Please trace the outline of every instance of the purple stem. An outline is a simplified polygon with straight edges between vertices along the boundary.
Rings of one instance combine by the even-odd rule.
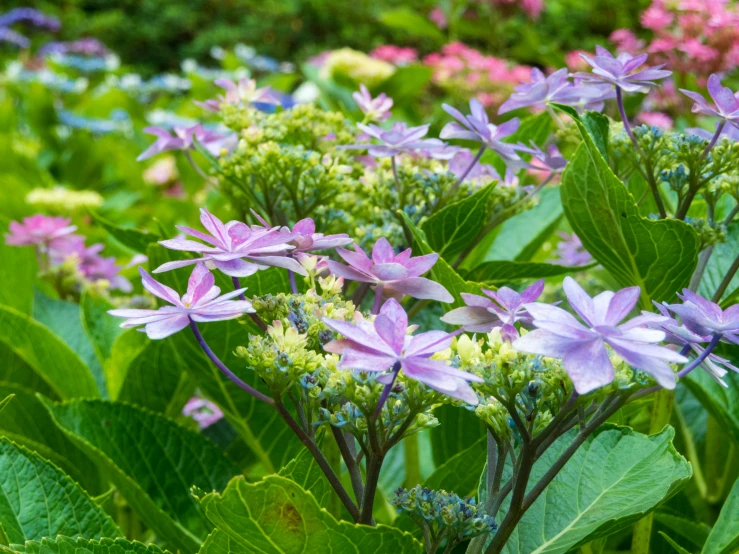
[[[392,376],[390,383],[386,384],[382,392],[376,408],[372,417],[376,420],[380,416],[382,408],[388,397],[391,391],[393,386],[401,367],[400,361],[397,361],[393,366],[391,374]]]
[[[620,87],[616,86],[616,95],[617,103],[620,115],[626,132],[632,142],[639,151],[641,150],[635,137],[632,130],[626,114],[623,99],[622,91]]]
[[[297,295],[298,291],[294,272],[290,270],[288,270],[288,274],[291,288],[292,294]]]
[[[717,126],[714,134],[711,140],[702,154],[701,158],[706,158],[707,156],[718,140],[723,130],[727,120],[722,120]]]
[[[384,289],[383,285],[379,284],[375,286],[375,294],[372,312],[373,315],[377,315],[379,313],[382,303],[383,289]]]
[[[225,376],[242,389],[257,399],[269,404],[275,404],[273,399],[258,391],[243,381],[237,376],[226,366],[221,361],[210,348],[198,328],[196,323],[190,317],[189,325],[197,341],[204,352]]]
[[[257,325],[262,331],[266,331],[267,326],[256,313],[250,312],[248,315]],[[238,290],[243,287],[240,286],[240,281],[238,277],[232,277],[232,281],[234,288]],[[245,295],[242,293],[237,297],[241,300],[246,300]]]
[[[704,361],[711,353],[719,343],[723,335],[720,333],[716,333],[710,342],[700,355],[699,355],[690,363],[677,374],[679,378],[683,378]],[[685,345],[689,347],[691,345]]]
[[[486,144],[482,144],[479,150],[474,158],[471,163],[460,177],[451,190],[456,190],[461,184],[475,166],[479,161],[486,148]]]
[[[399,183],[396,164],[396,158],[395,156],[391,156],[391,160],[392,170],[396,187],[399,187]]]

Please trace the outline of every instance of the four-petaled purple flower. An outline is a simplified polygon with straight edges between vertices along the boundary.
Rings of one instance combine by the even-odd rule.
[[[644,93],[649,92],[650,88],[658,86],[654,81],[664,79],[672,75],[671,71],[662,69],[664,64],[637,71],[648,59],[648,55],[644,54],[637,56],[624,52],[614,58],[610,52],[604,48],[596,45],[596,56],[592,58],[584,54],[579,55],[593,68],[592,73],[577,73],[576,77],[587,83],[609,83],[627,92],[639,92]]]
[[[571,277],[566,277],[563,286],[570,305],[586,324],[584,325],[569,313],[558,307],[541,303],[526,304],[525,308],[533,318],[533,325],[538,328],[513,342],[513,347],[522,352],[563,359],[563,365],[579,394],[584,394],[610,383],[614,378],[614,368],[608,354],[606,344],[627,363],[652,375],[663,388],[675,389],[675,374],[668,363],[684,363],[688,361],[685,357],[669,349],[655,344],[664,340],[665,333],[655,329],[636,328],[628,323],[619,324],[637,304],[640,294],[640,287],[630,287],[614,293],[607,290],[592,299]]]
[[[433,354],[450,346],[453,336],[441,331],[430,331],[413,336],[407,334],[408,326],[407,314],[395,299],[390,299],[382,307],[373,323],[362,319],[357,315],[358,321],[354,324],[344,321],[325,318],[323,323],[346,338],[329,342],[325,347],[327,351],[343,355],[337,368],[373,372],[384,372],[398,365],[405,375],[445,394],[474,405],[478,404],[478,398],[467,382],[482,382],[479,377],[449,366],[443,361],[430,359]],[[393,381],[398,368],[391,373],[380,376],[377,380],[387,385]]]
[[[710,105],[702,95],[696,92],[680,89],[681,92],[693,100],[695,103],[692,108],[693,113],[697,113],[710,116],[714,116],[730,123],[735,126],[739,127],[739,93],[735,93],[727,87],[723,87],[717,74],[712,74],[708,80],[707,87],[709,94],[714,101],[714,105]]]
[[[454,325],[462,325],[465,331],[489,333],[493,328],[500,327],[503,339],[510,342],[518,338],[519,334],[513,323],[518,322],[530,324],[532,319],[524,305],[536,301],[544,290],[544,280],[540,280],[527,287],[521,294],[507,287],[502,287],[495,291],[485,289],[481,290],[488,298],[479,295],[466,293],[460,294],[468,306],[454,309],[443,316],[441,320],[446,323]]]
[[[213,131],[206,130],[200,123],[189,128],[177,127],[173,129],[173,134],[165,128],[153,126],[145,128],[144,132],[157,136],[156,141],[147,149],[137,157],[137,161],[141,161],[167,151],[180,150],[186,151],[194,148],[195,140],[199,143],[210,153],[215,156],[219,156],[222,149],[231,150],[236,146],[238,140],[235,134],[222,135]]]
[[[60,243],[64,241],[64,237],[71,235],[78,228],[70,224],[72,220],[62,217],[54,217],[39,214],[24,218],[22,223],[14,221],[10,222],[9,227],[9,233],[5,236],[7,244],[15,246],[37,245],[47,248],[53,248],[56,243]]]
[[[154,280],[143,268],[139,268],[144,288],[152,294],[173,305],[162,307],[156,310],[144,309],[117,309],[107,312],[114,316],[127,319],[120,326],[126,328],[144,326],[144,330],[150,339],[163,339],[187,327],[191,321],[206,322],[234,319],[245,313],[255,312],[250,301],[231,299],[244,293],[245,288],[235,290],[220,296],[220,288],[216,286],[214,277],[204,264],[198,263],[189,278],[187,292],[181,297],[172,289]]]
[[[422,277],[438,260],[438,254],[434,253],[412,258],[410,248],[396,255],[390,243],[384,238],[379,238],[373,247],[371,259],[357,244],[354,252],[338,247],[337,252],[349,266],[328,260],[329,268],[332,274],[354,281],[375,284],[375,295],[401,298],[405,295],[420,299],[435,300],[448,303],[453,302],[453,296],[440,284]]]
[[[203,102],[196,101],[195,104],[210,111],[219,112],[221,104],[247,106],[255,103],[275,105],[280,105],[280,101],[269,86],[260,88],[257,88],[255,80],[243,77],[237,83],[225,78],[215,80],[214,84],[225,90],[225,95],[220,95],[215,99],[210,99]]]
[[[364,84],[360,84],[360,91],[352,93],[352,96],[358,107],[366,115],[366,121],[375,121],[382,122],[389,118],[391,114],[390,111],[393,105],[393,99],[382,93],[373,99],[368,89]]]
[[[209,233],[204,233],[188,227],[178,226],[179,230],[209,244],[205,244],[184,238],[177,238],[159,242],[169,249],[199,253],[202,258],[180,260],[166,263],[157,268],[153,273],[158,273],[202,262],[232,277],[246,277],[270,266],[281,267],[302,275],[307,275],[305,269],[295,260],[286,255],[295,248],[289,243],[297,238],[297,234],[286,232],[278,228],[267,229],[259,226],[250,227],[240,221],[231,221],[225,224],[203,207],[201,211],[201,223]]]
[[[451,106],[443,103],[442,108],[458,121],[446,123],[439,136],[444,139],[459,139],[475,141],[497,152],[505,158],[513,160],[519,159],[514,146],[501,141],[517,130],[520,122],[517,117],[500,125],[490,123],[488,116],[481,102],[474,98],[469,103],[471,114],[466,116]]]
[[[372,157],[389,157],[421,150],[432,150],[444,147],[443,141],[436,139],[424,139],[429,129],[429,124],[409,128],[405,123],[398,122],[393,124],[390,130],[386,130],[376,125],[356,124],[362,131],[373,138],[378,140],[383,144],[359,144],[338,146],[342,149],[367,150]]]
[[[672,304],[666,305],[670,310],[680,316],[685,327],[692,332],[702,336],[707,336],[719,334],[729,341],[739,345],[739,304],[731,306],[725,310],[721,309],[719,305],[704,298],[688,289],[684,289],[683,294],[678,296],[683,300],[683,304]]]

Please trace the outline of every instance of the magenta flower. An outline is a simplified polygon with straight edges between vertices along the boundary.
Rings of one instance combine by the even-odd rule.
[[[684,356],[657,344],[665,339],[665,333],[655,329],[635,328],[627,323],[619,324],[637,304],[640,294],[640,287],[630,287],[615,293],[607,291],[592,299],[571,277],[566,277],[563,286],[570,305],[585,323],[584,325],[568,312],[558,307],[541,303],[526,304],[525,308],[533,318],[533,325],[538,328],[513,342],[513,347],[522,352],[563,359],[563,365],[579,394],[584,394],[610,383],[614,378],[614,369],[606,348],[606,344],[627,363],[652,375],[663,388],[675,389],[675,374],[668,363],[684,363],[688,361]]]
[[[360,110],[364,113],[368,121],[375,121],[382,122],[389,118],[391,114],[390,111],[393,105],[393,99],[388,97],[385,93],[381,93],[377,97],[373,99],[367,88],[364,84],[360,84],[360,91],[352,93],[352,96]]]
[[[156,141],[147,149],[137,157],[137,161],[141,161],[167,151],[181,150],[186,151],[193,149],[195,140],[214,156],[219,156],[222,149],[232,150],[236,145],[237,139],[236,134],[222,135],[215,132],[206,130],[200,123],[189,128],[175,127],[172,134],[165,128],[153,126],[145,128],[144,132],[157,136]]]
[[[431,269],[438,259],[438,254],[434,253],[412,258],[410,248],[396,255],[390,243],[384,238],[380,238],[374,245],[371,258],[356,244],[354,252],[338,247],[337,252],[349,266],[328,260],[329,268],[332,274],[351,280],[376,285],[375,294],[380,298],[384,292],[387,296],[401,298],[405,295],[420,299],[436,300],[448,303],[453,302],[453,297],[442,285],[420,276]]]
[[[46,216],[38,214],[24,218],[22,223],[14,221],[10,222],[9,227],[9,233],[5,235],[7,245],[17,246],[34,245],[42,246],[47,249],[53,248],[55,244],[61,244],[63,237],[67,237],[73,233],[78,227],[70,225],[71,220],[67,218]]]
[[[680,316],[686,328],[697,335],[705,336],[719,334],[731,342],[739,345],[739,305],[734,305],[723,311],[718,304],[705,299],[688,289],[684,289],[683,294],[678,296],[683,300],[683,304],[667,304],[669,310]]]
[[[350,244],[354,241],[346,234],[325,235],[322,233],[315,233],[315,222],[310,217],[297,222],[294,226],[291,232],[294,237],[291,243],[295,248],[289,253],[294,254],[302,252],[310,252],[328,249]]]
[[[183,226],[176,227],[181,231],[208,244],[205,244],[184,238],[176,238],[159,242],[169,249],[199,253],[201,258],[180,260],[166,263],[155,269],[154,274],[202,262],[232,277],[246,277],[270,266],[281,267],[302,275],[307,275],[302,266],[295,260],[286,255],[295,248],[289,243],[296,238],[295,234],[283,231],[278,228],[265,229],[259,226],[250,227],[243,222],[231,221],[225,224],[203,207],[201,211],[201,223],[209,233],[205,233]]]
[[[502,287],[496,291],[484,289],[482,291],[488,298],[479,295],[464,293],[460,294],[468,306],[454,309],[443,316],[440,321],[454,325],[462,325],[464,331],[488,333],[494,328],[500,327],[502,338],[510,342],[518,338],[519,334],[513,323],[518,322],[531,324],[532,318],[523,305],[536,301],[544,290],[544,280],[540,280],[527,287],[521,294],[507,287]]]
[[[701,94],[683,89],[678,89],[684,94],[693,100],[695,103],[692,108],[692,112],[715,117],[725,120],[735,126],[739,127],[739,100],[737,96],[739,93],[735,93],[727,87],[722,87],[720,79],[717,74],[713,74],[708,78],[707,89],[714,103],[711,106]]]
[[[370,155],[377,157],[389,157],[421,150],[432,150],[444,147],[444,143],[438,139],[423,139],[428,132],[429,124],[416,127],[408,127],[404,122],[395,122],[390,130],[386,130],[376,125],[365,125],[360,123],[356,125],[366,134],[383,143],[379,145],[373,144],[359,144],[342,146],[338,148],[361,150],[367,149]]]
[[[497,126],[491,123],[481,102],[474,98],[469,103],[471,114],[466,116],[451,106],[443,103],[442,108],[458,121],[447,123],[440,133],[440,137],[444,139],[461,139],[479,142],[484,146],[497,152],[504,157],[513,160],[519,159],[513,146],[502,141],[517,130],[520,123],[518,117]]]
[[[142,325],[149,339],[162,339],[182,330],[190,324],[190,320],[204,322],[234,319],[245,313],[253,313],[254,309],[248,300],[230,300],[244,292],[245,288],[235,290],[221,296],[221,289],[215,285],[215,278],[204,264],[198,263],[193,270],[187,285],[187,291],[182,297],[169,287],[156,281],[143,268],[139,267],[143,287],[156,297],[172,304],[155,310],[122,309],[108,311],[111,316],[127,318],[120,326],[125,329]]]
[[[217,96],[217,99],[210,99],[203,102],[194,102],[199,106],[214,112],[219,112],[221,104],[247,106],[251,104],[258,103],[276,105],[280,105],[280,101],[269,86],[260,88],[257,88],[256,81],[252,79],[242,78],[236,83],[228,79],[223,78],[213,81],[216,85],[225,90],[225,94]]]
[[[592,73],[577,73],[576,77],[587,83],[609,83],[625,91],[646,93],[652,88],[657,86],[654,81],[664,79],[672,75],[671,71],[662,69],[664,64],[637,71],[648,59],[648,54],[636,56],[623,52],[614,58],[610,52],[600,46],[596,46],[596,56],[592,58],[582,53],[579,55],[593,68]]]
[[[144,288],[155,296],[171,304],[155,310],[145,309],[121,309],[109,310],[109,314],[127,319],[119,326],[126,328],[143,326],[149,339],[160,339],[165,338],[187,327],[191,321],[206,322],[234,319],[245,313],[255,312],[250,301],[231,299],[244,293],[245,288],[235,290],[220,296],[220,288],[216,286],[214,277],[203,263],[198,263],[189,278],[187,292],[181,297],[172,289],[154,280],[143,268],[139,268]]]
[[[323,323],[346,338],[329,342],[325,347],[327,351],[342,355],[338,368],[372,372],[384,372],[395,367],[394,372],[378,377],[378,381],[387,385],[391,383],[400,368],[407,377],[423,383],[433,389],[473,405],[478,404],[478,398],[467,382],[482,382],[479,377],[451,367],[442,361],[429,359],[433,354],[449,347],[454,337],[441,331],[430,331],[414,336],[407,335],[408,325],[407,314],[395,299],[390,299],[382,307],[373,323],[360,318],[355,325],[345,321],[325,318]]]
[[[221,420],[223,417],[223,413],[217,405],[206,399],[195,396],[189,399],[182,411],[183,415],[191,418],[196,421],[201,429],[207,428]]]

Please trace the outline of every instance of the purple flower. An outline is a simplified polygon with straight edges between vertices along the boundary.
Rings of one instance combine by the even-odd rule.
[[[201,123],[188,128],[175,127],[172,134],[165,128],[153,126],[145,128],[144,132],[154,135],[158,138],[150,147],[137,157],[137,161],[141,161],[167,151],[180,150],[193,150],[195,140],[214,156],[219,156],[222,149],[230,150],[235,147],[237,140],[236,134],[223,135],[204,129]]]
[[[52,31],[56,31],[61,28],[61,24],[57,18],[49,16],[38,10],[27,7],[19,7],[11,10],[4,14],[0,15],[0,27],[6,27],[21,22],[29,23],[34,26],[46,28]]]
[[[561,239],[557,245],[555,253],[557,257],[550,262],[560,265],[575,267],[589,265],[593,260],[591,254],[585,249],[579,237],[575,233],[570,234],[562,232],[558,233]]]
[[[488,298],[474,294],[460,293],[468,306],[454,309],[443,316],[440,321],[454,325],[462,325],[465,331],[489,333],[493,328],[501,327],[501,335],[505,340],[512,341],[520,336],[513,323],[518,322],[530,324],[532,319],[524,305],[536,301],[544,290],[544,280],[540,280],[527,287],[521,294],[507,287],[502,287],[496,292],[486,289],[482,291]]]
[[[191,397],[183,408],[182,413],[185,416],[190,417],[198,423],[200,429],[205,429],[223,419],[223,414],[219,407],[209,400],[197,397]]]
[[[692,112],[719,118],[739,127],[739,93],[734,93],[727,87],[722,87],[720,79],[717,74],[712,74],[708,80],[707,86],[709,94],[713,100],[714,104],[710,106],[702,95],[696,92],[680,89],[681,92],[693,100],[695,103],[692,108]]]
[[[152,294],[173,305],[162,307],[156,310],[142,309],[118,309],[107,312],[113,316],[127,318],[120,326],[126,328],[142,326],[150,339],[163,339],[187,327],[191,319],[197,322],[207,322],[234,319],[245,313],[254,312],[251,302],[244,300],[230,300],[244,292],[245,288],[235,290],[220,296],[220,288],[216,286],[214,277],[203,263],[198,263],[189,278],[187,292],[181,297],[172,289],[154,280],[143,268],[139,268],[144,288]]]
[[[337,368],[373,372],[384,372],[399,364],[405,376],[423,383],[433,389],[473,405],[478,404],[478,398],[467,382],[482,382],[479,377],[451,367],[442,361],[429,359],[434,353],[448,348],[454,337],[441,331],[430,331],[414,336],[407,335],[408,325],[407,314],[395,299],[390,299],[382,307],[373,323],[360,318],[355,325],[345,321],[325,318],[323,323],[346,338],[332,341],[325,346],[326,351],[343,355]],[[378,377],[378,381],[388,384],[395,376],[391,373]]]
[[[720,334],[732,343],[739,344],[739,305],[734,305],[723,311],[718,304],[705,299],[688,289],[684,289],[683,294],[678,296],[683,300],[683,304],[667,304],[668,309],[680,316],[686,328],[697,335],[706,336]]]
[[[447,123],[440,133],[440,137],[444,139],[459,139],[475,141],[499,153],[503,157],[514,160],[519,159],[513,146],[501,141],[517,130],[520,124],[518,117],[497,126],[491,123],[483,106],[477,99],[473,98],[469,104],[471,114],[466,116],[454,108],[446,104],[442,105],[443,109],[458,121]]]
[[[354,240],[346,234],[324,235],[325,234],[315,232],[315,224],[312,218],[307,218],[297,222],[294,226],[291,232],[294,237],[291,243],[295,248],[289,253],[293,254],[303,252],[309,252],[323,250],[351,244]]]
[[[236,83],[228,79],[216,79],[214,83],[225,91],[225,95],[219,95],[217,99],[210,99],[203,102],[195,102],[195,104],[210,111],[218,112],[222,104],[247,106],[251,104],[258,103],[276,105],[280,105],[280,101],[270,87],[257,88],[256,81],[252,79],[242,78]]]
[[[64,42],[55,41],[44,44],[37,53],[42,56],[54,53],[63,54],[82,54],[90,56],[95,56],[104,57],[110,53],[107,47],[100,41],[91,37],[87,37],[76,40]]]
[[[157,268],[153,273],[158,273],[202,262],[232,277],[246,277],[270,266],[281,267],[302,275],[308,275],[302,266],[286,254],[295,248],[290,244],[297,236],[277,228],[267,228],[259,226],[250,226],[235,220],[225,224],[203,207],[200,219],[208,234],[188,227],[178,226],[179,231],[208,243],[205,244],[184,238],[176,238],[159,242],[169,249],[199,253],[202,258],[181,260],[166,263]]]
[[[639,92],[646,93],[653,87],[657,86],[654,81],[669,77],[673,72],[662,69],[663,64],[636,72],[648,59],[648,54],[636,56],[623,52],[614,58],[610,52],[600,46],[596,46],[596,56],[592,58],[584,54],[579,54],[593,69],[593,73],[577,73],[576,77],[587,83],[609,83],[628,92]]]
[[[667,362],[684,363],[689,360],[673,351],[655,344],[665,340],[665,333],[655,329],[635,328],[627,323],[619,324],[637,304],[640,294],[640,287],[630,287],[614,293],[607,290],[592,299],[571,277],[566,277],[563,286],[570,305],[585,323],[584,325],[568,312],[555,306],[541,303],[525,304],[526,308],[533,318],[533,325],[538,328],[513,342],[513,347],[522,352],[563,359],[563,365],[579,394],[584,394],[610,383],[614,378],[614,370],[605,345],[610,346],[614,352],[629,364],[652,375],[663,388],[675,389],[675,374]]]
[[[65,240],[62,245],[51,253],[53,263],[60,263],[70,256],[74,256],[78,262],[78,268],[85,278],[90,281],[107,280],[112,289],[118,289],[124,292],[131,292],[133,289],[130,281],[119,274],[121,268],[117,265],[114,257],[103,257],[99,255],[104,248],[103,244],[94,244],[89,247],[85,246],[83,237],[76,235],[68,235],[69,240]]]
[[[420,276],[430,270],[439,258],[437,253],[412,258],[410,248],[396,255],[390,243],[384,238],[380,238],[374,245],[371,258],[356,244],[354,252],[338,247],[337,252],[348,266],[332,261],[327,261],[332,274],[351,280],[373,284],[378,288],[374,293],[401,298],[405,295],[420,299],[436,300],[448,303],[453,302],[453,297],[442,285]]]
[[[381,93],[377,97],[373,99],[367,88],[364,84],[360,84],[360,91],[352,93],[352,96],[360,110],[364,113],[368,121],[376,121],[380,122],[384,121],[390,117],[390,111],[393,105],[393,99],[388,97],[385,93]]]
[[[63,242],[61,239],[70,235],[78,228],[74,225],[70,225],[71,219],[60,217],[51,217],[38,214],[24,218],[22,223],[12,221],[9,225],[9,229],[10,233],[5,235],[6,243],[14,246],[37,245],[47,248],[54,248],[55,245],[59,245]]]
[[[739,127],[732,125],[724,127],[719,138],[726,138],[733,142],[739,142]],[[684,133],[695,135],[705,139],[709,141],[713,139],[715,133],[701,128],[686,128]],[[722,122],[716,122],[716,127],[720,126]]]
[[[562,155],[555,144],[549,146],[546,152],[543,151],[531,140],[531,148],[519,143],[515,146],[517,150],[532,155],[531,161],[526,164],[526,167],[533,170],[546,171],[550,173],[561,173],[565,168],[568,162]]]
[[[437,139],[423,139],[428,132],[429,125],[424,125],[409,128],[405,123],[395,122],[390,130],[386,130],[376,125],[356,124],[362,131],[371,137],[380,141],[382,145],[368,144],[359,144],[342,146],[338,148],[349,149],[368,150],[369,154],[375,157],[389,157],[421,150],[432,150],[444,147],[444,143]]]

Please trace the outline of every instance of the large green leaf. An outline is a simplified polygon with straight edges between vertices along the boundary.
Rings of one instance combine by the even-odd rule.
[[[45,326],[12,308],[0,306],[0,341],[36,372],[49,386],[57,394],[62,398],[79,397],[99,397],[100,393],[92,374],[89,369],[75,352]]]
[[[660,433],[649,437],[625,428],[604,430],[585,442],[526,513],[502,551],[507,554],[563,554],[579,546],[629,527],[671,496],[691,478],[692,470],[687,461],[677,453],[671,443],[675,432],[670,426]],[[578,431],[572,430],[556,441],[534,465],[530,486],[541,478],[568,445]]]
[[[473,242],[482,230],[488,219],[489,211],[489,198],[498,182],[492,182],[470,196],[447,206],[430,217],[422,226],[425,236],[430,247],[446,260],[452,262],[455,258],[459,254]]]
[[[739,377],[730,372],[722,378],[727,382],[728,387],[723,387],[712,378],[707,372],[698,368],[686,377],[683,381],[689,389],[711,415],[715,418],[736,444],[739,444],[739,387]]]
[[[82,297],[80,304],[82,323],[97,356],[99,362],[102,366],[110,356],[116,339],[124,332],[120,327],[121,320],[111,316],[106,312],[114,307],[106,299],[87,291]]]
[[[136,252],[146,253],[148,248],[151,243],[156,243],[161,237],[157,234],[137,230],[133,229],[123,228],[109,221],[98,214],[91,212],[92,216],[96,222],[108,231],[108,233],[124,246]]]
[[[83,538],[120,537],[120,532],[115,524],[81,487],[55,466],[38,455],[14,443],[6,438],[0,437],[0,523],[10,543],[20,543],[60,534]]]
[[[217,530],[225,534],[239,545],[238,552],[261,554],[300,554],[312,552],[330,552],[334,554],[364,553],[383,554],[410,554],[422,552],[422,546],[410,535],[396,529],[382,525],[370,527],[337,520],[318,505],[314,496],[291,480],[278,476],[270,476],[257,483],[248,483],[241,477],[233,479],[222,494],[214,493],[206,495],[201,502],[209,519],[216,525]],[[202,550],[201,554],[221,551],[208,544]]]
[[[496,260],[485,262],[472,270],[465,276],[469,279],[497,284],[503,284],[521,280],[536,279],[561,276],[581,271],[588,267],[574,267],[543,263]]]
[[[304,448],[298,454],[298,455],[279,471],[278,475],[289,479],[293,481],[306,491],[310,491],[315,498],[319,506],[327,506],[330,496],[335,494],[328,480],[308,450]]]
[[[699,243],[698,234],[692,226],[677,220],[651,220],[641,215],[634,199],[623,183],[614,175],[598,148],[594,139],[582,121],[574,115],[584,140],[564,172],[561,189],[562,202],[567,219],[587,250],[603,265],[621,286],[641,286],[642,306],[649,308],[651,300],[662,301],[672,299],[677,291],[686,286],[696,266]],[[594,121],[605,116],[590,113],[588,121]]]
[[[193,432],[162,416],[128,404],[84,400],[58,404],[48,402],[47,406],[57,425],[86,453],[109,472],[111,480],[132,507],[157,534],[160,539],[185,553],[195,552],[212,528],[189,492],[192,486],[205,490],[221,490],[237,470],[222,452],[200,434]]]
[[[441,424],[430,430],[432,449],[434,461],[437,467],[441,466],[458,453],[464,451],[477,443],[484,434],[484,427],[480,419],[471,411],[460,407],[449,405],[442,405],[433,412]]]
[[[734,485],[720,512],[719,517],[707,539],[702,551],[703,554],[735,554],[739,548],[739,478]]]
[[[25,314],[30,314],[33,302],[33,286],[38,270],[35,251],[33,247],[22,247],[7,245],[4,240],[0,240],[0,282],[4,283],[0,290],[0,304],[12,307]]]
[[[82,538],[73,539],[65,536],[58,536],[54,538],[45,538],[39,541],[28,541],[23,545],[12,545],[12,550],[16,552],[22,552],[26,554],[166,554],[163,550],[155,544],[146,544],[136,541],[131,541],[121,538],[103,538],[99,541]]]
[[[712,298],[730,267],[739,254],[739,223],[735,223],[728,226],[726,233],[726,242],[719,244],[715,246],[699,285],[698,293],[707,298]],[[728,299],[739,289],[739,274],[735,274],[722,297]]]

